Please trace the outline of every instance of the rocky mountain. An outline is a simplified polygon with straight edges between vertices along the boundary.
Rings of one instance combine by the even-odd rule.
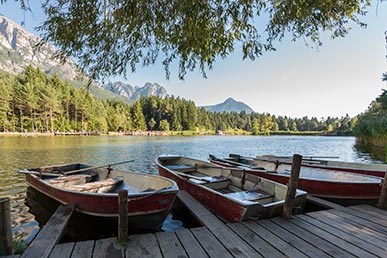
[[[0,69],[12,74],[18,74],[23,71],[27,65],[31,65],[34,67],[38,67],[47,74],[57,74],[62,79],[74,80],[77,77],[82,77],[82,75],[73,61],[69,59],[65,63],[61,63],[59,59],[51,58],[55,52],[55,48],[49,44],[43,44],[38,48],[37,46],[40,42],[42,40],[26,30],[18,24],[5,17],[0,15]]]
[[[108,90],[120,95],[128,98],[134,101],[138,100],[141,96],[157,96],[163,98],[167,96],[167,92],[166,92],[165,88],[156,83],[146,83],[143,87],[135,86],[118,81],[119,82],[115,82],[102,85],[101,86],[103,89]]]
[[[255,111],[246,104],[242,102],[234,100],[233,98],[228,98],[222,103],[214,105],[208,106],[204,106],[204,107],[207,111],[214,112],[235,112],[240,113],[238,112],[244,111],[248,114],[249,114]]]
[[[58,59],[53,58],[56,50],[51,44],[43,44],[38,48],[37,46],[41,39],[37,37],[18,24],[5,17],[0,14],[0,70],[16,75],[23,71],[27,65],[31,65],[34,67],[38,67],[47,74],[51,75],[55,74],[64,81],[68,80],[73,86],[78,87],[85,86],[89,77],[81,73],[77,67],[76,63],[69,58],[64,64]],[[112,83],[105,85],[95,82],[90,88],[90,92],[97,97],[101,99],[112,99],[121,100],[130,103],[140,98],[140,96],[149,96],[153,95],[163,97],[167,95],[166,90],[156,83],[146,83],[144,87],[133,86],[119,82]]]

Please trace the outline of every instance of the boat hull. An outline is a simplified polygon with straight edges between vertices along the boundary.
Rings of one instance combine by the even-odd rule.
[[[76,211],[80,213],[92,216],[104,218],[114,218],[118,217],[118,192],[108,193],[96,193],[72,191],[62,187],[54,187],[36,175],[30,174],[26,174],[26,178],[28,185],[46,196],[55,200],[62,204],[76,204]],[[152,229],[156,229],[160,228],[164,220],[168,214],[175,199],[178,189],[175,183],[171,181],[171,185],[170,189],[146,193],[128,194],[128,217],[129,223],[137,228]]]
[[[303,190],[314,196],[321,198],[328,199],[337,203],[347,205],[361,203],[376,203],[380,195],[382,184],[382,180],[375,180],[372,182],[352,182],[330,181],[326,181],[321,179],[307,178],[303,177],[301,172],[298,182],[298,188]],[[287,184],[289,180],[290,174],[273,172],[266,170],[251,169],[248,167],[243,167],[245,172],[251,174],[277,182],[284,184]],[[211,162],[215,164],[231,167],[235,167],[235,164],[229,164],[225,163],[226,159],[220,159],[221,161],[215,159],[211,159]],[[329,171],[325,172],[329,174]]]
[[[260,205],[251,205],[228,198],[216,191],[208,188],[199,184],[194,183],[176,174],[172,171],[164,166],[157,160],[156,161],[160,175],[171,179],[177,182],[180,190],[186,191],[189,193],[216,215],[228,222],[238,222],[251,219],[269,218],[280,215],[282,212],[284,201],[279,201],[270,207],[264,207]],[[306,195],[297,195],[295,202],[295,213],[302,212],[305,202]],[[199,164],[199,166],[204,164],[206,167],[205,163]],[[211,165],[212,163],[206,162],[207,163]]]

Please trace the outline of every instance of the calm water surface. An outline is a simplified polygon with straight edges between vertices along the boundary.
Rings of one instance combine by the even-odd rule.
[[[228,156],[229,153],[236,153],[247,156],[252,156],[265,154],[292,155],[296,153],[306,156],[339,156],[340,160],[373,163],[380,163],[372,158],[368,154],[355,149],[355,138],[351,137],[282,136],[205,136],[183,137],[113,136],[97,136],[93,137],[77,136],[56,136],[54,137],[0,137],[0,197],[10,197],[12,209],[12,223],[15,238],[30,241],[38,229],[38,224],[35,220],[33,215],[28,212],[28,208],[24,203],[27,187],[24,176],[16,173],[18,169],[77,162],[95,165],[102,165],[132,159],[136,162],[120,166],[119,168],[138,172],[157,173],[157,168],[154,161],[159,154],[179,154],[207,160],[210,153],[220,157]],[[170,221],[166,227],[173,228]]]

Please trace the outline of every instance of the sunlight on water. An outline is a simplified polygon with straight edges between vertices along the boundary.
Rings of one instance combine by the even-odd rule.
[[[203,159],[208,159],[208,155],[212,154],[221,157],[228,156],[230,152],[248,156],[253,156],[267,154],[283,155],[290,156],[296,153],[306,156],[339,156],[340,160],[373,163],[379,163],[366,153],[357,151],[354,147],[355,139],[351,137],[279,136],[262,137],[258,136],[206,136],[184,137],[171,137],[125,136],[119,137],[99,136],[95,137],[75,136],[57,136],[55,137],[0,137],[1,150],[0,155],[0,197],[10,197],[12,209],[12,225],[15,237],[30,241],[32,236],[38,231],[38,225],[33,216],[28,212],[28,208],[24,203],[26,195],[26,185],[24,176],[15,172],[19,169],[77,162],[93,165],[102,165],[127,160],[135,160],[135,162],[118,166],[121,169],[147,173],[157,173],[157,168],[154,161],[159,154],[178,154]],[[169,226],[173,227],[173,223],[167,223],[164,228]]]

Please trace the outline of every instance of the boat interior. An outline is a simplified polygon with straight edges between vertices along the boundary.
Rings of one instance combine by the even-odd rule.
[[[286,193],[286,186],[281,185],[276,183],[259,177],[246,174],[242,170],[222,168],[211,164],[193,164],[189,161],[183,164],[171,164],[165,165],[165,167],[177,174],[185,178],[191,182],[211,189],[229,198],[243,202],[254,203],[267,204],[279,201],[284,200]]]
[[[302,166],[300,170],[300,178],[304,178],[316,180],[330,181],[334,182],[351,183],[362,183],[366,182],[373,183],[380,183],[382,179],[375,177],[359,174],[352,173],[333,170],[329,170],[317,168]],[[266,160],[252,159],[240,157],[237,158],[233,157],[227,158],[229,159],[224,159],[225,161],[230,160],[234,163],[241,165],[241,166],[246,165],[250,169],[254,169],[254,165],[255,166],[266,169],[265,171],[271,173],[275,172],[279,175],[284,175],[288,176],[291,172],[291,165],[286,163],[281,163],[280,161],[272,160]]]
[[[170,180],[143,173],[135,173],[127,171],[112,169],[106,167],[98,168],[81,164],[71,164],[69,165],[58,166],[30,169],[28,171],[47,173],[52,173],[52,176],[42,176],[43,181],[56,187],[64,188],[71,191],[95,193],[117,193],[121,190],[128,190],[128,194],[136,194],[153,192],[176,187],[175,183]]]

